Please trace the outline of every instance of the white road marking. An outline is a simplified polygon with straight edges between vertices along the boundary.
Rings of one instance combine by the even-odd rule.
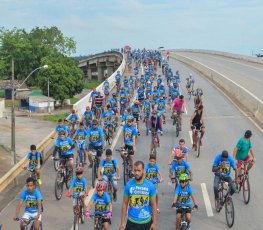
[[[211,204],[207,190],[206,185],[205,183],[201,183],[201,187],[203,195],[204,200],[207,213],[208,218],[209,217],[212,217],[213,216],[213,212],[212,209]]]
[[[193,145],[192,132],[192,130],[190,130],[189,133],[191,144]]]
[[[187,116],[188,113],[186,107],[185,108],[185,113]]]

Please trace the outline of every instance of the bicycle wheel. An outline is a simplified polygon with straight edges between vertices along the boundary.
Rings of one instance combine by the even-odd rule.
[[[73,229],[75,230],[79,230],[79,216],[75,214],[74,216]]]
[[[70,184],[71,180],[73,177],[73,170],[71,170],[67,169],[66,173],[66,177],[64,178],[65,180],[65,184],[67,189],[69,189]]]
[[[113,190],[111,185],[111,181],[109,181],[108,184],[108,193],[110,197],[111,201],[113,201],[113,191],[111,190]]]
[[[200,144],[201,140],[199,136],[197,138],[197,143],[196,141],[197,146],[197,150],[196,154],[198,154],[195,156],[199,157],[200,155]]]
[[[227,224],[230,229],[233,226],[234,222],[234,205],[231,197],[230,196],[228,197],[227,198],[225,202],[225,212]]]
[[[149,121],[148,123],[148,118],[145,119],[146,132],[146,136],[148,136],[149,132],[149,123],[148,125]]]
[[[79,217],[81,221],[81,224],[84,224],[85,220],[84,210],[82,206],[80,206],[80,212]]]
[[[109,145],[111,145],[113,140],[112,135],[108,129],[107,133],[108,131],[107,136],[108,137],[107,140]]]
[[[128,181],[128,175],[129,177],[128,172],[127,162],[125,161],[123,165],[124,169],[123,167],[123,173],[124,187]]]
[[[55,186],[55,196],[57,200],[60,200],[62,196],[63,192],[64,176],[61,172],[58,172],[57,177],[56,175]]]
[[[176,124],[176,137],[180,136],[179,135],[179,121],[177,119]]]
[[[157,157],[157,151],[156,144],[154,144],[154,147],[152,153],[153,156]]]
[[[219,204],[220,204],[218,208],[217,205],[216,198],[215,201],[215,208],[217,213],[219,213],[221,210],[222,209],[221,204],[223,201],[223,191],[221,190],[222,191],[218,191],[218,194],[219,198],[218,196]],[[222,187],[221,188],[222,190]]]
[[[250,188],[249,179],[247,175],[245,175],[244,179],[242,184],[243,192],[244,203],[247,204],[249,203],[250,199]]]
[[[97,163],[93,162],[92,169],[92,187],[95,188],[96,174],[96,164]]]
[[[56,153],[53,163],[55,171],[58,171],[60,162],[59,159],[58,154]]]

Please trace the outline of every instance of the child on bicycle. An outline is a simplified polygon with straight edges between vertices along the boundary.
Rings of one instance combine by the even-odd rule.
[[[113,199],[116,203],[117,199],[117,180],[121,179],[120,178],[120,168],[119,168],[117,160],[112,158],[112,151],[111,149],[107,149],[106,152],[106,158],[102,160],[101,161],[98,170],[98,179],[100,182],[101,178],[103,182],[104,182],[107,186],[111,178],[113,185]],[[103,168],[102,178],[101,177],[101,169]]]
[[[173,148],[173,149],[170,155],[169,156],[169,164],[172,164],[173,161],[176,160],[176,149],[177,149],[181,150],[184,158],[188,163],[189,161],[189,155],[188,157],[189,150],[185,145],[185,141],[184,139],[180,139],[179,141],[179,145],[177,147]]]
[[[156,156],[152,155],[150,155],[149,161],[150,162],[146,164],[145,171],[146,173],[145,178],[151,181],[154,185],[156,189],[156,194],[157,212],[159,215],[160,211],[158,207],[158,192],[157,187],[158,189],[158,183],[162,183],[163,181],[163,177],[161,173],[160,172],[158,164],[156,162]]]
[[[87,218],[90,218],[90,214],[89,210],[90,210],[93,204],[95,204],[95,213],[94,211],[95,216],[103,216],[104,218],[102,219],[103,225],[105,230],[108,230],[109,226],[110,219],[112,215],[112,203],[109,195],[106,191],[105,193],[106,187],[106,186],[104,183],[100,182],[96,185],[96,191],[97,191],[93,196],[89,203],[87,208],[87,212],[85,214]]]
[[[186,174],[184,173],[180,175],[179,180],[179,184],[176,189],[174,193],[173,203],[172,207],[176,207],[177,208],[176,213],[176,230],[180,230],[180,224],[182,216],[182,209],[183,207],[187,207],[186,214],[186,221],[188,222],[188,226],[190,226],[191,220],[192,202],[192,200],[194,204],[194,208],[198,209],[197,203],[191,187],[189,183],[190,177]]]
[[[31,145],[30,147],[30,151],[27,155],[28,163],[28,168],[32,170],[35,170],[37,177],[37,182],[40,186],[42,183],[42,182],[40,178],[40,171],[41,163],[40,165],[41,157],[41,153],[37,152],[36,149],[36,145]]]
[[[78,122],[79,118],[77,114],[76,115],[76,110],[74,109],[73,108],[69,117],[70,124],[70,128],[71,132],[72,132],[74,133],[76,129],[76,126]]]
[[[66,194],[67,197],[73,197],[73,212],[77,211],[77,196],[79,196],[82,204],[82,206],[85,210],[86,208],[84,200],[84,199],[88,194],[87,181],[85,177],[83,177],[83,169],[82,167],[78,167],[77,169],[76,167],[76,176],[71,182],[70,187],[67,193]]]
[[[35,183],[34,178],[30,177],[26,179],[26,186],[27,188],[23,190],[22,194],[20,196],[20,201],[17,207],[16,208],[16,213],[14,218],[13,219],[17,221],[18,219],[19,221],[19,216],[20,210],[24,202],[26,204],[25,209],[25,211],[22,217],[23,220],[27,220],[28,221],[33,218],[34,220],[34,224],[33,222],[34,228],[35,230],[39,230],[40,228],[41,220],[42,200],[42,196],[40,192],[36,187],[35,189]],[[21,230],[24,230],[25,227],[23,222],[21,222],[20,227]]]

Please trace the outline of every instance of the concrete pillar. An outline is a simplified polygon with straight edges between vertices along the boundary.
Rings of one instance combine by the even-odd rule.
[[[98,67],[98,81],[101,82],[103,81],[104,73],[104,71],[103,66],[98,64],[97,69]]]
[[[107,76],[110,77],[113,73],[113,66],[107,66]]]
[[[87,69],[87,75],[88,81],[91,81],[92,77],[92,71],[90,67]]]

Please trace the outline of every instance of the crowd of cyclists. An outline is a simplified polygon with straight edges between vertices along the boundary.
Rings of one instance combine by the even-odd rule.
[[[106,78],[101,92],[94,88],[90,97],[91,106],[87,106],[85,112],[79,116],[76,110],[72,110],[70,116],[64,120],[59,119],[55,130],[58,135],[52,156],[52,160],[59,156],[61,169],[68,163],[71,184],[65,196],[73,198],[73,213],[75,209],[77,200],[76,195],[81,197],[82,203],[85,210],[85,215],[88,219],[93,215],[89,211],[95,206],[94,216],[103,216],[102,223],[105,230],[109,229],[109,224],[112,217],[113,201],[117,201],[118,182],[121,178],[121,168],[118,161],[114,158],[110,147],[118,126],[121,130],[121,146],[120,155],[123,159],[127,153],[131,169],[130,177],[124,188],[124,194],[121,212],[121,219],[120,230],[143,229],[156,229],[157,216],[160,212],[158,204],[158,183],[164,182],[163,176],[158,165],[159,158],[152,153],[154,139],[156,135],[159,148],[161,144],[158,134],[165,135],[165,127],[166,121],[170,116],[173,121],[178,121],[179,132],[183,126],[183,113],[185,112],[186,96],[181,94],[182,88],[186,88],[187,95],[194,96],[194,104],[195,110],[190,119],[190,127],[192,131],[193,149],[197,151],[196,131],[200,131],[201,135],[200,141],[201,145],[205,130],[203,113],[204,107],[202,97],[204,91],[200,88],[194,89],[195,81],[191,73],[186,79],[186,86],[182,85],[181,76],[179,70],[173,71],[169,63],[170,52],[164,58],[158,50],[143,50],[134,50],[126,54],[128,70],[131,76],[123,75],[119,72],[115,75],[116,88],[110,93],[110,84]],[[176,229],[180,229],[183,212],[185,214],[188,228],[190,225],[192,208],[199,208],[190,183],[193,179],[193,173],[188,157],[189,150],[186,146],[185,140],[181,138],[177,146],[172,149],[168,159],[170,180],[174,185],[173,199],[171,199],[172,207],[176,207]],[[231,166],[236,172],[234,182],[238,182],[238,171],[243,160],[249,162],[248,171],[256,161],[250,140],[252,133],[249,129],[236,145],[234,152],[234,158],[225,150],[217,156],[213,164],[212,170],[215,174],[214,187],[215,199],[218,200],[218,186],[221,178],[231,184],[231,196],[237,190],[230,176]],[[24,201],[26,205],[25,212],[21,219],[34,219],[34,229],[40,229],[42,206],[42,198],[40,190],[35,188],[35,184],[41,185],[40,166],[41,154],[36,151],[36,147],[32,144],[28,158],[28,168],[36,169],[36,181],[30,177],[26,182],[27,187],[21,195],[14,219],[20,221],[19,214]],[[149,151],[149,162],[135,161],[137,140],[142,133],[141,126],[144,122],[146,126],[146,134],[151,133],[151,147]],[[99,163],[97,173],[97,183],[95,187],[95,192],[87,206],[84,200],[88,193],[88,183],[83,174],[85,166],[93,168],[94,151]],[[107,192],[107,187],[110,180],[113,181],[113,200]],[[21,221],[21,229],[25,229],[25,222]]]

